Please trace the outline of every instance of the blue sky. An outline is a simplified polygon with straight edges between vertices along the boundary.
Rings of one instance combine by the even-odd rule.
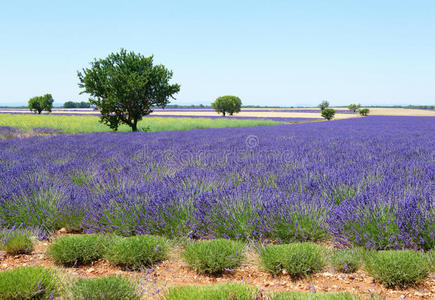
[[[333,105],[346,105],[355,101],[365,105],[422,104],[435,104],[435,1],[404,0],[386,1],[381,0],[351,1],[338,0],[308,1],[107,1],[0,1],[0,105],[23,105],[32,96],[51,93],[59,105],[68,100],[77,101],[87,100],[87,95],[79,95],[77,72],[95,58],[102,58],[122,47],[146,55],[155,55],[155,63],[161,63],[174,71],[174,82],[181,84],[181,90],[173,104],[208,104],[218,96],[232,94],[239,96],[244,104],[289,106],[316,105],[325,98]]]

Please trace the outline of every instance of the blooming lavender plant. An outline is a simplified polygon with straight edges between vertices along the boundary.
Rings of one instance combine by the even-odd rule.
[[[366,118],[314,123],[244,128],[209,129],[180,132],[101,133],[70,135],[55,135],[44,138],[9,139],[0,141],[0,227],[9,228],[17,224],[45,229],[47,233],[65,226],[86,232],[115,232],[122,235],[157,234],[173,237],[182,235],[197,238],[266,239],[280,242],[315,241],[330,238],[341,244],[352,244],[374,249],[434,249],[435,200],[435,117],[382,117],[370,116]]]

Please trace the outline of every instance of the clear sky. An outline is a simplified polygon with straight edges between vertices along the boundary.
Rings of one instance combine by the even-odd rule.
[[[146,55],[155,55],[155,63],[162,63],[174,72],[174,82],[181,84],[181,90],[173,104],[208,104],[218,96],[232,94],[239,96],[244,104],[289,106],[314,105],[326,99],[333,105],[346,105],[353,102],[359,102],[364,105],[423,104],[435,105],[435,1],[407,0],[336,0],[238,1],[234,0],[204,1],[91,1],[10,1],[0,0],[0,105],[23,105],[33,96],[51,92],[57,105],[69,100],[78,101],[87,100],[87,95],[79,95],[77,72],[95,58],[102,58],[122,47]]]

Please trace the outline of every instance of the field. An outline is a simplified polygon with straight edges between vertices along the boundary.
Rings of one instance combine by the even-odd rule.
[[[387,290],[362,271],[353,272],[354,282],[361,281],[358,288],[341,279],[341,272],[325,272],[290,284],[284,275],[277,277],[266,275],[258,266],[258,257],[255,250],[262,245],[314,242],[327,249],[346,248],[382,251],[407,249],[428,252],[434,249],[435,198],[435,122],[433,117],[389,116],[371,116],[336,121],[263,126],[280,123],[271,121],[153,118],[142,123],[142,127],[150,126],[150,131],[237,126],[257,126],[183,131],[123,133],[45,134],[21,138],[8,138],[0,142],[0,226],[4,228],[30,228],[41,240],[66,233],[104,233],[122,236],[155,235],[166,237],[176,245],[168,261],[147,272],[157,283],[151,288],[161,289],[166,279],[170,285],[243,281],[269,290],[276,285],[275,290],[292,290],[307,291],[306,286],[314,286],[326,292],[345,291],[370,295],[372,287],[383,296],[418,295],[429,299],[435,291],[434,279],[429,277],[418,286],[407,286],[404,292]],[[196,276],[181,260],[180,252],[186,242],[220,238],[240,241],[248,245],[248,260],[239,271],[225,273],[223,277]],[[14,126],[25,130],[37,127],[48,127],[70,132],[107,131],[93,116],[47,116],[2,114],[0,118],[0,126]],[[90,267],[69,268],[76,273],[86,273],[90,277],[102,274],[122,274],[139,278],[143,273],[130,270],[120,270],[101,261]],[[8,264],[30,263],[32,259],[20,257],[7,259],[1,269],[9,269]],[[52,262],[46,258],[34,260],[39,264],[53,267]],[[47,243],[37,245],[37,256],[45,251]]]
[[[67,133],[100,132],[107,132],[112,131],[109,127],[99,122],[99,117],[91,115],[57,115],[13,114],[0,114],[0,126],[7,126],[19,128],[25,130],[29,130],[35,128],[48,128],[59,129]],[[142,120],[138,125],[139,131],[177,131],[195,129],[232,127],[241,127],[273,125],[284,123],[278,121],[263,119],[223,119],[219,118],[215,119],[205,118],[190,118],[186,117],[182,118],[160,117],[150,117]],[[117,130],[121,132],[132,131],[128,126],[123,125]],[[295,119],[294,122],[304,121],[303,120]]]

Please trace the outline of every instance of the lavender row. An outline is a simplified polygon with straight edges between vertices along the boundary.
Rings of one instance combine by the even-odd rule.
[[[115,232],[123,235],[156,234],[197,238],[219,238],[269,240],[281,242],[332,240],[341,246],[354,245],[377,249],[434,249],[435,192],[435,117],[369,117],[338,121],[264,127],[192,130],[184,132],[124,133],[103,133],[8,139],[0,142],[0,227],[21,226],[37,228],[48,233],[61,227],[86,232]]]

